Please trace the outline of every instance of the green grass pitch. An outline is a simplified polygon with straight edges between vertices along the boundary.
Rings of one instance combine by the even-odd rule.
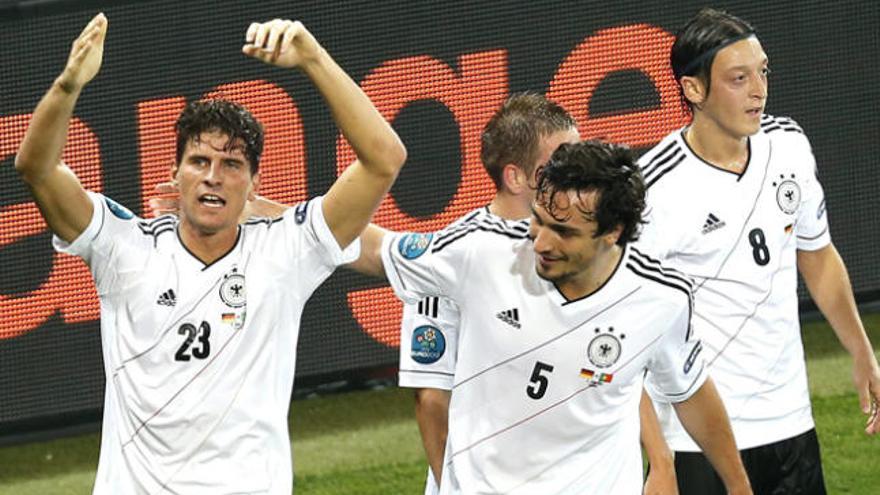
[[[297,495],[378,495],[422,493],[426,466],[414,417],[411,390],[387,389],[374,391],[356,392],[294,402],[291,408],[291,427],[294,449]],[[858,409],[858,401],[851,384],[850,362],[828,326],[817,322],[804,325],[803,331],[816,421],[822,448],[827,487],[830,494],[877,495],[880,490],[880,438],[869,438],[863,432],[865,419]],[[99,435],[92,434],[46,442],[0,448],[0,495],[24,495],[87,494],[91,492],[98,456]],[[880,348],[880,314],[864,318],[876,350]]]

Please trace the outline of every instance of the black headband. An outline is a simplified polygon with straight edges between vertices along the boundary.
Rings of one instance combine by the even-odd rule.
[[[694,75],[690,73],[707,59],[714,56],[717,52],[730,45],[739,41],[755,36],[755,31],[748,31],[739,35],[726,40],[718,45],[700,55],[687,64],[682,71],[682,76],[687,76]]]

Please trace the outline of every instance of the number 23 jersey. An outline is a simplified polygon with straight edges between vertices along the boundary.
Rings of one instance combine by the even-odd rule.
[[[109,198],[89,193],[95,209],[91,223],[70,246],[55,238],[56,249],[83,257],[92,271],[101,305],[101,332],[106,381],[102,443],[94,494],[163,493],[221,494],[228,493],[290,494],[292,489],[291,456],[287,420],[295,366],[295,352],[302,308],[314,290],[331,274],[336,266],[358,257],[358,240],[342,252],[323,219],[321,198],[296,206],[277,219],[253,219],[240,227],[235,246],[224,256],[207,266],[190,253],[179,239],[175,216],[143,221]]]

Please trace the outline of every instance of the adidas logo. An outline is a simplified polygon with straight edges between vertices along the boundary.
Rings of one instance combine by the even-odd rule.
[[[168,290],[162,293],[157,300],[157,304],[167,306],[176,306],[176,296],[172,288]]]
[[[517,307],[509,310],[498,312],[496,315],[497,318],[506,323],[517,329],[521,329],[521,325],[519,321],[518,311]]]
[[[702,234],[704,235],[714,231],[723,227],[727,224],[710,212],[702,228]]]

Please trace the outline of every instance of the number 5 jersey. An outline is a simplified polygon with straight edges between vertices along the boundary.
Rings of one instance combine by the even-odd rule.
[[[653,370],[655,393],[672,402],[687,400],[706,379],[698,340],[690,338],[690,281],[630,247],[624,250],[613,275],[599,290],[578,300],[567,300],[552,283],[537,277],[533,244],[527,237],[528,223],[507,221],[483,211],[436,234],[386,234],[382,254],[386,273],[396,293],[408,303],[426,296],[448,297],[459,307],[461,317],[457,338],[456,358],[449,413],[449,426],[440,494],[591,494],[596,493],[641,494],[642,480],[638,409],[645,369]],[[428,351],[438,337],[427,330],[419,335]]]

